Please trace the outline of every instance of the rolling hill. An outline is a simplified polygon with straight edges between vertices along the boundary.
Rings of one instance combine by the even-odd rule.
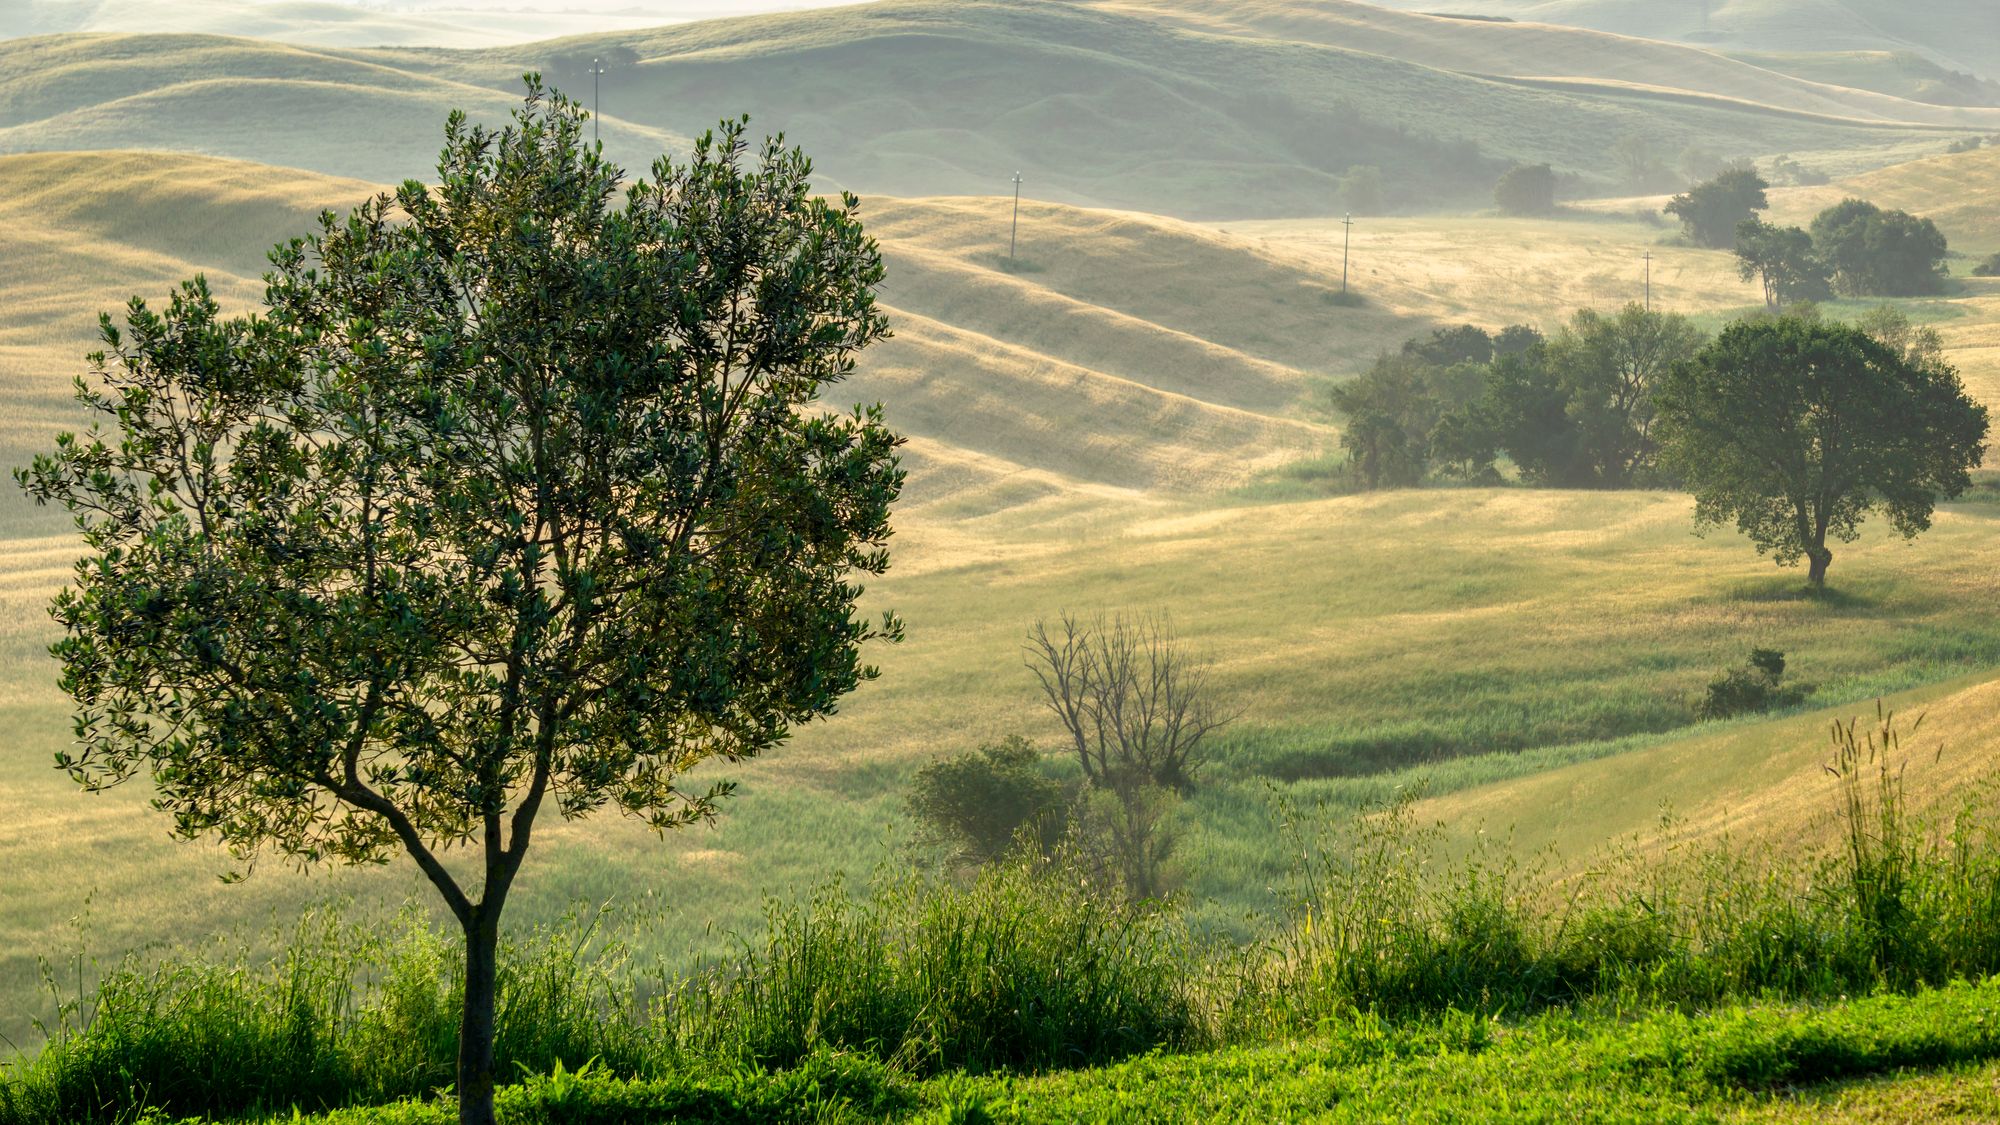
[[[921,470],[910,500],[997,505],[1078,488],[1198,493],[1226,487],[1328,444],[1331,431],[1290,415],[1308,377],[1342,372],[1427,324],[1420,312],[1333,309],[1321,269],[1263,251],[1247,240],[1168,220],[1034,203],[1024,209],[1021,255],[1010,268],[1004,256],[1009,200],[871,200],[865,212],[891,271],[882,295],[898,337],[877,349],[842,396],[888,403]],[[18,465],[68,414],[68,385],[91,343],[97,310],[118,310],[134,292],[158,301],[171,284],[200,271],[233,307],[250,307],[261,292],[262,256],[275,241],[312,229],[320,208],[349,206],[378,188],[359,182],[206,157],[123,152],[34,154],[0,158],[0,251],[11,267],[0,288],[10,313],[0,327],[1,461]],[[9,491],[0,510],[26,520],[23,503]]]
[[[1973,128],[2000,124],[2000,110],[1943,106],[1787,73],[1691,46],[1551,24],[1478,21],[1391,10],[1351,0],[1326,0],[1308,5],[1294,0],[1098,0],[1108,10],[1143,11],[1154,18],[1210,33],[1312,43],[1378,54],[1457,73],[1529,79],[1558,77],[1610,83],[1633,89],[1678,91],[1798,113],[1876,121],[1962,125]]]
[[[1693,41],[1733,50],[1840,52],[1910,49],[1956,70],[2000,79],[2000,24],[1986,0],[1661,0],[1652,3],[1625,0],[1452,0],[1449,11],[1510,19],[1571,25],[1657,39]],[[1385,0],[1386,6],[1414,10],[1439,10],[1432,0]]]
[[[745,112],[812,151],[828,185],[902,197],[998,193],[1018,168],[1035,199],[1200,218],[1333,213],[1342,177],[1356,165],[1376,166],[1400,210],[1485,202],[1496,174],[1512,162],[1552,162],[1587,191],[1610,185],[1610,146],[1626,135],[1646,136],[1662,153],[1697,145],[1742,154],[1806,153],[1834,172],[1861,171],[1942,146],[1944,125],[2000,111],[1941,107],[1815,85],[1705,53],[1573,32],[1538,34],[1532,75],[1495,76],[1494,60],[1517,48],[1515,28],[1411,17],[1350,5],[1321,10],[1254,6],[1233,22],[1156,7],[1034,0],[888,0],[863,6],[684,25],[476,51],[305,48],[209,36],[56,36],[0,41],[0,152],[124,148],[198,152],[388,182],[426,173],[437,122],[454,106],[490,120],[513,102],[523,70],[548,70],[579,86],[577,58],[625,59],[603,80],[604,140],[613,155],[639,166],[708,122]],[[1319,40],[1277,41],[1259,20],[1305,21],[1321,29]],[[1388,29],[1354,49],[1340,41],[1373,12]]]

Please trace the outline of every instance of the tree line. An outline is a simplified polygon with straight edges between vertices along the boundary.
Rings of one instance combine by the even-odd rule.
[[[1946,280],[1947,240],[1932,221],[1852,197],[1822,211],[1807,228],[1773,225],[1757,214],[1768,208],[1767,182],[1748,166],[1737,166],[1672,198],[1664,210],[1682,220],[1685,237],[1698,246],[1735,251],[1743,280],[1760,280],[1769,310],[1804,301],[1823,301],[1838,295],[1851,297],[1914,296],[1941,292]]]
[[[1439,329],[1380,357],[1361,377],[1322,388],[1320,404],[1339,418],[1353,484],[1362,489],[1408,487],[1431,481],[1501,484],[1503,460],[1521,483],[1558,488],[1679,487],[1694,493],[1698,526],[1734,525],[1783,566],[1806,561],[1812,587],[1823,588],[1833,542],[1853,541],[1866,514],[1878,510],[1907,538],[1927,529],[1936,502],[1961,495],[1983,458],[1988,412],[1966,394],[1935,333],[1886,305],[1851,325],[1825,319],[1811,306],[1739,320],[1713,339],[1685,317],[1634,305],[1610,314],[1581,309],[1550,336],[1520,324],[1495,334],[1470,324]]]

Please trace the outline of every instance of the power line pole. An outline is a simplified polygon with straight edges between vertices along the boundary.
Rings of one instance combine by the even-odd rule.
[[[1343,256],[1342,291],[1343,297],[1348,293],[1349,255],[1351,240],[1351,229],[1354,224],[1351,213],[1346,214],[1342,222],[1344,228],[1343,245]]]
[[[1643,256],[1645,264],[1645,308],[1650,313],[1651,302],[1650,268],[1653,257],[1648,249]]]
[[[599,131],[598,121],[600,116],[599,103],[599,78],[607,72],[598,58],[592,58],[590,72],[593,79],[593,98],[592,109],[593,141],[597,142]]]
[[[1016,171],[1012,178],[1014,189],[1013,220],[1010,230],[1010,246],[1008,258],[1014,260],[1017,240],[1020,191],[1023,180],[1021,172]]]

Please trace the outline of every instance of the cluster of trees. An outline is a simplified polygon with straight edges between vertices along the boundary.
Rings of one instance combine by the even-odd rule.
[[[1066,780],[1051,776],[1035,747],[1018,737],[924,767],[913,780],[908,803],[927,840],[946,849],[959,862],[977,865],[992,861],[1020,846],[1048,851],[1067,843],[1105,886],[1118,888],[1134,900],[1157,898],[1169,890],[1169,865],[1176,840],[1171,817],[1178,802],[1193,790],[1213,751],[1212,735],[1236,717],[1214,705],[1208,662],[1183,642],[1165,616],[1079,618],[1065,614],[1055,623],[1037,622],[1029,632],[1026,653],[1046,706],[1062,725],[1074,771]]]
[[[1496,460],[1507,457],[1524,482],[1550,487],[1682,486],[1695,493],[1699,525],[1732,523],[1781,564],[1808,562],[1810,583],[1823,587],[1832,541],[1852,541],[1865,514],[1879,509],[1905,537],[1926,529],[1936,501],[1960,495],[1983,456],[1987,411],[1971,401],[1943,354],[1939,335],[1886,306],[1852,325],[1824,321],[1809,307],[1737,323],[1713,341],[1685,318],[1633,305],[1611,315],[1582,310],[1550,337],[1519,325],[1495,335],[1473,326],[1440,329],[1382,358],[1362,377],[1327,388],[1325,403],[1344,418],[1343,441],[1357,485],[1368,489],[1416,485],[1429,477],[1497,482]]]
[[[1664,210],[1681,219],[1687,238],[1699,246],[1736,251],[1742,278],[1762,281],[1768,308],[1774,311],[1789,304],[1829,299],[1836,293],[1849,296],[1910,296],[1940,292],[1946,277],[1947,241],[1932,221],[1898,210],[1887,210],[1861,199],[1848,199],[1820,213],[1808,228],[1778,226],[1765,222],[1758,213],[1768,208],[1767,182],[1748,166],[1735,166],[1673,198]]]
[[[1519,324],[1494,335],[1470,325],[1441,329],[1379,359],[1364,376],[1326,389],[1324,403],[1346,420],[1342,438],[1359,485],[1370,489],[1414,485],[1433,475],[1468,481],[1498,480],[1495,462],[1504,455],[1527,482],[1554,487],[1622,487],[1662,483],[1654,435],[1653,389],[1671,366],[1692,357],[1706,337],[1686,318],[1633,305],[1611,314],[1580,310],[1551,337]]]

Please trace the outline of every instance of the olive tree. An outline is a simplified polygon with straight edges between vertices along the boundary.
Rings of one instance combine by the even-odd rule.
[[[1665,460],[1681,474],[1696,497],[1698,526],[1715,526],[1730,521],[1782,566],[1807,559],[1811,587],[1823,590],[1831,556],[1828,540],[1853,541],[1866,514],[1879,508],[1906,539],[1928,528],[1936,501],[1961,494],[1982,460],[1988,426],[1986,409],[1969,399],[1954,371],[1940,360],[1916,363],[1855,327],[1799,316],[1735,323],[1694,359],[1671,372],[1656,396]]]
[[[497,132],[450,117],[436,186],[410,182],[274,250],[262,314],[227,318],[198,278],[160,312],[135,299],[121,328],[102,318],[103,348],[77,394],[100,421],[17,474],[34,498],[72,510],[86,545],[72,585],[54,600],[63,686],[75,701],[78,747],[58,762],[84,787],[101,788],[148,770],[179,837],[217,837],[247,862],[268,849],[297,864],[379,862],[406,852],[445,900],[467,943],[457,1091],[462,1122],[493,1121],[495,958],[500,915],[545,812],[573,820],[611,807],[664,830],[713,817],[729,783],[693,779],[696,766],[768,751],[876,672],[858,661],[861,645],[900,628],[857,615],[858,575],[885,571],[889,508],[903,478],[880,409],[830,412],[816,401],[886,329],[872,295],[883,269],[850,196],[830,203],[809,193],[810,162],[777,139],[751,152],[736,121],[631,184],[585,140],[583,111],[530,78],[526,104]]]

